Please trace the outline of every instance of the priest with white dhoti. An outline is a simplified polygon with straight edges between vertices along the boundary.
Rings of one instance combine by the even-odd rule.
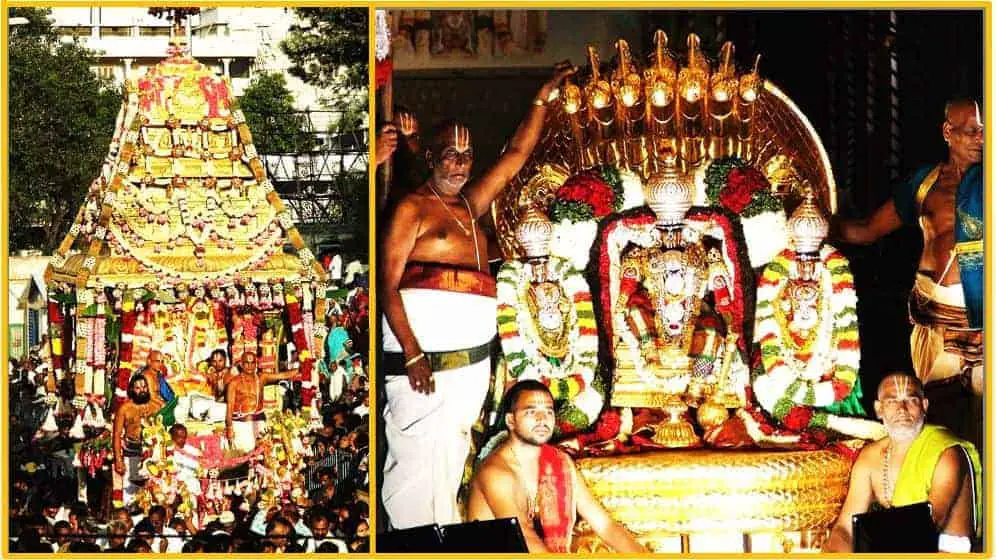
[[[388,324],[384,325],[384,358],[381,369],[384,373],[387,402],[383,412],[388,445],[382,494],[385,507],[395,528],[410,527],[434,522],[443,524],[461,522],[457,496],[471,445],[471,430],[480,414],[490,385],[491,373],[490,347],[496,333],[495,280],[486,273],[435,265],[417,264],[407,269],[400,293],[413,331],[418,333],[421,360],[431,368],[431,392],[413,388],[408,375],[402,346]]]
[[[540,88],[528,114],[493,167],[468,183],[473,157],[470,129],[453,119],[436,125],[430,136],[426,156],[432,173],[427,182],[400,198],[387,224],[382,247],[381,303],[384,313],[382,371],[387,401],[383,413],[388,448],[381,496],[392,527],[398,529],[434,523],[447,524],[462,521],[457,496],[471,445],[471,428],[479,416],[490,385],[491,367],[491,345],[496,334],[496,283],[488,271],[488,239],[477,223],[506,184],[520,171],[540,137],[550,97],[574,69],[567,61],[556,66],[553,77]]]

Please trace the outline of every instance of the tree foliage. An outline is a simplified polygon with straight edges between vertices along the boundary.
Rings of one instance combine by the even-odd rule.
[[[91,52],[79,44],[59,42],[47,20],[50,9],[10,8],[7,17],[25,17],[29,23],[10,27],[8,38],[9,129],[10,155],[9,164],[10,250],[37,249],[51,253],[67,232],[89,186],[99,174],[111,140],[116,114],[121,105],[121,92],[109,81],[100,79],[90,68],[96,63]]]
[[[285,76],[278,73],[261,73],[256,75],[245,91],[239,102],[253,135],[254,143],[261,154],[277,154],[307,152],[315,146],[315,137],[307,131],[305,119],[299,114],[295,112],[293,95],[287,87]]]
[[[327,132],[332,136],[355,134],[367,127],[368,102],[369,12],[364,8],[294,8],[300,23],[292,26],[281,47],[292,63],[289,72],[307,83],[323,89],[326,93],[322,102],[330,109],[342,112]],[[343,172],[336,177],[336,189],[341,195],[342,232],[352,237],[353,250],[366,255],[369,229],[369,208],[367,172]]]
[[[325,101],[332,109],[345,109],[350,106],[361,105],[366,108],[367,98],[369,43],[369,19],[368,10],[364,8],[294,8],[295,13],[301,22],[291,26],[289,34],[281,43],[281,47],[292,63],[289,72],[307,83],[325,89],[329,94]]]

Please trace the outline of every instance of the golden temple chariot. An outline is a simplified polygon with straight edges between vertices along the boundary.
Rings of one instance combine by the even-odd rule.
[[[684,54],[671,49],[663,31],[656,32],[653,51],[642,61],[623,39],[615,42],[615,64],[603,64],[594,45],[587,48],[588,67],[563,86],[551,104],[545,133],[528,162],[492,207],[500,245],[507,261],[523,261],[536,253],[530,244],[550,243],[550,256],[570,262],[589,282],[599,330],[598,374],[608,386],[605,411],[620,411],[615,442],[600,442],[585,452],[585,434],[568,444],[583,451],[576,464],[601,503],[651,550],[662,552],[781,552],[818,550],[846,495],[852,456],[864,441],[846,436],[850,425],[838,421],[829,427],[839,438],[837,448],[802,444],[797,432],[757,428],[767,414],[744,389],[755,378],[755,275],[784,251],[815,242],[817,252],[827,232],[816,231],[836,209],[835,183],[826,152],[811,124],[786,94],[759,74],[760,55],[746,71],[735,68],[733,43],[725,42],[714,61],[703,53],[697,35],[688,35]],[[640,432],[633,422],[646,408],[663,410],[635,449],[617,443]],[[607,550],[583,523],[576,529],[574,549],[591,553]],[[744,425],[754,445],[731,444],[723,428],[730,420]],[[739,193],[727,183],[731,168],[746,186]],[[881,426],[868,422],[855,431],[863,435]],[[615,195],[594,194],[605,182]],[[600,196],[616,201],[607,211]],[[823,415],[810,426],[826,427]]]
[[[324,330],[325,273],[295,227],[292,216],[271,183],[228,78],[192,58],[181,28],[175,26],[166,59],[128,81],[108,153],[98,177],[92,182],[72,226],[47,267],[53,368],[55,376],[74,375],[78,399],[123,398],[129,375],[144,365],[150,349],[161,350],[169,372],[169,382],[179,397],[196,392],[212,395],[199,368],[214,349],[224,349],[235,364],[243,352],[256,351],[262,368],[276,368],[281,351],[291,342],[298,352],[304,386],[312,385],[312,363],[321,355]]]

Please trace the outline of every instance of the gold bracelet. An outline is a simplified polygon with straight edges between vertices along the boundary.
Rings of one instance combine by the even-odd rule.
[[[420,353],[406,362],[405,365],[406,368],[411,366],[412,365],[425,358],[425,356],[424,352],[420,352]]]

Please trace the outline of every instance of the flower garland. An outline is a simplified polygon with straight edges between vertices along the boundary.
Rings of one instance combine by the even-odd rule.
[[[550,256],[545,264],[548,278],[553,281],[560,280],[566,297],[572,304],[569,315],[563,319],[571,323],[569,352],[563,360],[553,361],[540,352],[537,333],[526,300],[530,283],[528,267],[519,261],[505,261],[497,276],[497,312],[498,330],[509,374],[514,379],[537,379],[548,385],[558,405],[558,427],[562,433],[572,433],[586,428],[595,420],[603,405],[604,398],[595,387],[595,373],[598,363],[598,334],[589,287],[580,272],[573,268],[568,260]]]
[[[854,281],[846,258],[831,246],[825,244],[820,253],[819,284],[825,299],[819,311],[823,318],[814,341],[801,341],[793,338],[779,318],[778,308],[789,280],[796,275],[797,263],[793,250],[784,250],[766,267],[758,284],[757,326],[756,339],[759,343],[764,372],[753,383],[759,401],[780,423],[795,431],[816,427],[827,427],[828,412],[814,411],[814,407],[825,408],[840,403],[850,396],[856,384],[860,358]],[[806,364],[804,371],[796,371],[791,362]]]
[[[127,397],[127,388],[133,369],[133,361],[134,337],[138,316],[137,301],[126,293],[122,305],[122,321],[117,380],[112,408],[114,411]]]
[[[82,443],[75,458],[74,466],[84,469],[89,477],[93,478],[98,470],[107,470],[106,464],[108,459],[112,458],[113,453],[110,436],[106,436],[86,441]]]
[[[286,295],[286,304],[293,340],[298,352],[298,357],[300,364],[297,377],[297,381],[310,381],[314,359],[309,349],[304,326],[302,303],[305,297],[305,289],[301,286],[295,286],[292,292]],[[310,407],[310,401],[302,404]]]
[[[611,167],[603,167],[596,171],[582,173],[568,178],[555,194],[555,198],[550,207],[550,219],[555,222],[566,220],[573,222],[580,222],[599,219],[622,209],[624,198],[623,182],[619,171]]]
[[[706,204],[727,210],[739,216],[746,237],[751,266],[757,269],[770,262],[775,255],[786,247],[788,241],[787,220],[782,203],[771,191],[770,184],[762,172],[736,157],[715,159],[706,170],[705,179]]]
[[[60,303],[52,296],[49,301],[47,307],[48,311],[49,335],[51,353],[51,357],[54,373],[58,376],[62,375],[65,365],[63,346],[63,334],[65,326],[64,322],[65,318]]]
[[[391,39],[390,28],[387,21],[387,15],[386,10],[375,10],[375,59],[376,63],[375,68],[375,89],[379,90],[382,87],[390,80],[393,69],[393,64],[391,58]]]
[[[729,311],[732,316],[732,325],[726,325],[739,335],[738,345],[745,356],[750,354],[749,342],[753,331],[754,319],[752,311],[754,307],[754,276],[751,270],[742,228],[733,215],[722,208],[710,207],[692,207],[685,216],[692,228],[701,228],[701,224],[710,224],[721,231],[724,260],[732,280],[732,301]],[[648,227],[655,222],[655,215],[648,207],[641,207],[622,212],[621,216],[600,222],[594,252],[598,260],[592,264],[594,268],[592,292],[597,293],[601,312],[600,325],[606,345],[605,351],[611,353],[612,349],[608,346],[613,339],[615,328],[612,320],[613,284],[619,281],[613,278],[613,263],[618,263],[624,246],[617,246],[613,239],[619,236],[627,238],[616,230],[638,230],[642,227]],[[719,231],[711,231],[710,235],[715,236]]]
[[[740,158],[733,156],[714,160],[707,169],[705,174],[706,190],[709,205],[722,207],[744,218],[750,218],[766,212],[784,211],[781,201],[771,193],[770,184],[765,175]]]

